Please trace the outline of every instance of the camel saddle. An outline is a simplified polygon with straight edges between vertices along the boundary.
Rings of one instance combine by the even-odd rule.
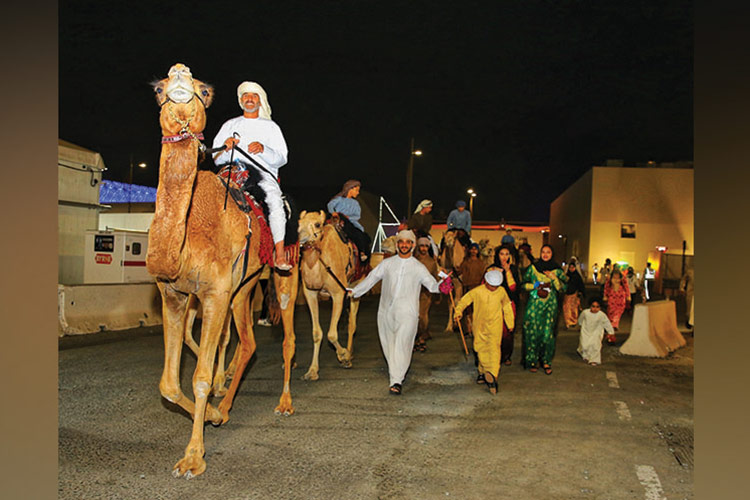
[[[346,269],[347,277],[351,283],[356,281],[367,275],[372,268],[368,263],[362,262],[360,250],[347,234],[344,229],[345,222],[342,217],[335,216],[331,216],[326,222],[334,227],[338,236],[344,244],[347,244],[350,250],[350,259]]]
[[[257,185],[257,179],[253,179],[252,170],[243,167],[233,166],[230,177],[230,165],[225,165],[217,174],[219,178],[228,190],[228,194],[240,210],[247,214],[253,213],[258,221],[261,229],[259,254],[260,252],[260,259],[263,264],[273,265],[273,253],[274,247],[273,238],[268,221],[268,208],[265,202],[265,193]],[[298,245],[285,245],[285,251],[291,259],[296,260],[292,247]]]

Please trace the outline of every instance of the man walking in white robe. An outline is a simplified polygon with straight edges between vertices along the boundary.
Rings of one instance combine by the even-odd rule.
[[[415,234],[409,230],[402,230],[397,235],[398,255],[384,260],[370,272],[368,276],[348,292],[355,298],[362,296],[382,279],[382,287],[377,318],[379,337],[389,370],[390,386],[389,392],[394,395],[401,394],[402,384],[409,367],[418,326],[419,312],[419,296],[422,285],[432,293],[439,293],[438,283],[423,264],[411,255],[416,242]],[[441,278],[446,275],[440,272]]]

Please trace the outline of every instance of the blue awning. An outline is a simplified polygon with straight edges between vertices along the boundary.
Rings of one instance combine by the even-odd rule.
[[[101,183],[99,204],[134,203],[155,203],[157,188],[106,180]]]

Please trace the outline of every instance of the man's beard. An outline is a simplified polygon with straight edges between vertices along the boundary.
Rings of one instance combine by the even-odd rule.
[[[260,108],[260,104],[259,104],[252,107],[251,107],[248,105],[244,105],[243,107],[243,111],[249,113],[253,113],[259,110]]]

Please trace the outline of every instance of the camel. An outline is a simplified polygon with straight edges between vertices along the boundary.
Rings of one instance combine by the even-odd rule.
[[[204,472],[206,467],[203,434],[204,420],[219,426],[226,421],[243,372],[255,349],[248,299],[263,266],[259,254],[261,224],[253,214],[247,215],[231,202],[224,209],[225,187],[220,178],[208,171],[197,171],[199,144],[206,121],[205,110],[213,101],[213,87],[193,78],[189,68],[178,63],[169,70],[168,77],[153,84],[160,108],[160,124],[163,136],[155,214],[149,232],[147,269],[155,278],[162,297],[165,361],[159,388],[163,397],[188,412],[193,419],[192,433],[183,458],[174,467],[173,476],[191,478]],[[294,300],[298,284],[297,272],[294,268],[286,277],[277,277],[276,286],[284,324],[283,354],[285,365],[283,391],[275,412],[290,415],[294,412],[290,390],[291,361],[296,347],[293,326]],[[193,383],[194,402],[183,394],[179,381],[180,362],[186,321],[191,321],[188,306],[194,297],[202,303],[203,318]],[[213,377],[214,363],[220,340],[223,351],[228,340],[230,309],[235,321],[240,341],[240,353],[235,376],[217,408],[207,403],[211,389],[223,385],[222,372]],[[253,237],[246,239],[250,227]]]
[[[454,285],[455,301],[449,304],[449,310],[448,321],[444,331],[448,332],[452,332],[454,327],[453,312],[454,304],[458,302],[462,296],[463,286],[458,276],[458,269],[463,261],[466,254],[466,248],[457,240],[455,231],[449,230],[443,234],[440,253],[438,260],[439,266],[449,272],[453,272],[454,279],[452,281]]]
[[[484,238],[479,241],[480,251],[479,255],[482,260],[485,264],[485,266],[491,265],[494,261],[494,255],[495,247],[489,244],[489,239]]]
[[[353,338],[356,328],[356,321],[359,304],[359,299],[351,299],[349,310],[348,327],[348,340],[346,350],[339,343],[337,325],[342,312],[346,292],[342,287],[350,287],[360,280],[352,281],[356,268],[356,256],[350,244],[344,243],[338,235],[334,225],[325,223],[326,216],[322,210],[318,212],[301,211],[299,222],[299,239],[301,247],[301,259],[300,268],[302,279],[303,293],[310,311],[313,330],[314,349],[311,364],[303,379],[308,380],[319,380],[319,354],[323,333],[320,325],[318,298],[320,294],[329,294],[333,303],[331,320],[327,336],[329,342],[335,347],[338,360],[344,368],[352,367],[353,347]],[[336,277],[327,271],[326,266]]]

